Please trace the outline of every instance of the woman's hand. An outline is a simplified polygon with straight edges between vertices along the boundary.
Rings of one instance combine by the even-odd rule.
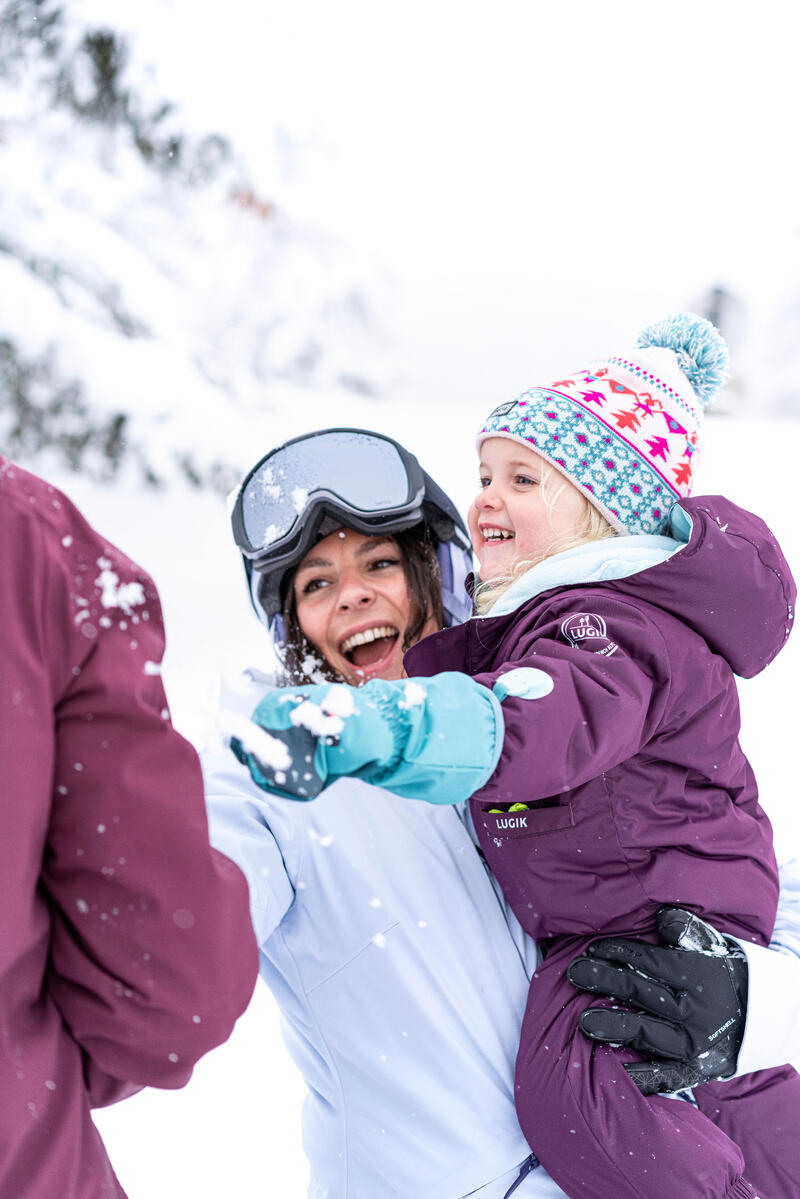
[[[618,1000],[625,1008],[588,1008],[579,1019],[580,1029],[592,1040],[631,1047],[646,1055],[649,1060],[626,1064],[626,1069],[642,1093],[672,1092],[734,1074],[744,1031],[747,1004],[748,966],[742,950],[711,925],[685,909],[664,906],[656,915],[657,928],[664,945],[655,945],[630,939],[607,938],[591,943],[586,954],[571,961],[566,976],[577,988]]]

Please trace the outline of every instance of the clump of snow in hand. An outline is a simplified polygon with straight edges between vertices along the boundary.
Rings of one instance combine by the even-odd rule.
[[[220,728],[227,737],[238,740],[246,753],[250,753],[272,769],[277,771],[289,769],[292,761],[290,752],[284,743],[273,737],[247,718],[237,713],[223,710],[219,718]]]
[[[302,701],[290,714],[290,721],[294,726],[306,728],[316,736],[338,736],[344,728],[343,719],[351,715],[354,707],[351,691],[344,685],[333,684],[326,695],[322,706],[309,700]]]
[[[426,689],[419,683],[412,681],[407,681],[404,688],[404,697],[398,704],[399,708],[408,710],[407,709],[424,704],[427,694]]]
[[[290,714],[291,723],[295,726],[305,728],[316,736],[322,737],[339,735],[344,727],[343,722],[338,716],[327,713],[316,704],[309,700],[303,700]]]
[[[326,711],[339,717],[346,718],[352,715],[354,710],[354,701],[352,689],[342,684],[333,684],[325,696],[324,705]]]
[[[110,560],[105,558],[99,558],[96,564],[102,569],[95,581],[95,585],[101,593],[101,602],[104,608],[120,608],[126,615],[130,615],[134,606],[143,604],[145,600],[144,590],[142,584],[138,582],[121,583],[118,574],[111,569],[112,564]]]

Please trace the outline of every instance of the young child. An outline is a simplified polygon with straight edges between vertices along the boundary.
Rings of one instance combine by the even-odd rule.
[[[598,936],[653,935],[663,905],[686,906],[729,935],[766,944],[772,929],[778,887],[769,824],[758,803],[754,777],[738,743],[739,713],[734,674],[749,677],[767,665],[783,645],[792,623],[795,590],[787,565],[764,522],[718,497],[689,500],[703,408],[722,382],[728,351],[709,322],[684,314],[647,329],[633,353],[610,358],[494,409],[479,435],[481,489],[468,519],[480,570],[475,618],[422,641],[405,655],[409,681],[360,689],[304,688],[266,697],[253,719],[313,766],[316,790],[346,773],[429,802],[455,802],[467,794],[480,847],[523,926],[546,950],[532,982],[517,1061],[517,1105],[521,1126],[535,1153],[568,1195],[590,1199],[795,1199],[800,1192],[800,1077],[789,1067],[695,1088],[696,1105],[640,1092],[626,1067],[633,1055],[586,1039],[576,1029],[583,1001],[564,976],[568,964]],[[260,784],[297,799],[278,758],[268,767],[261,748],[236,747]],[[666,1019],[677,998],[663,993]]]

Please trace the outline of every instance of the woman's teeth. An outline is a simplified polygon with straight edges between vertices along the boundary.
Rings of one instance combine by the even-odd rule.
[[[359,632],[346,639],[340,646],[340,653],[346,655],[356,648],[382,638],[390,638],[398,636],[398,630],[392,626],[376,626],[376,627]]]

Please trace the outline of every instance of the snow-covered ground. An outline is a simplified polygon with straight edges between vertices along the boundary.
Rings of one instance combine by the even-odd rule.
[[[299,1123],[303,1086],[281,1043],[276,1008],[262,983],[229,1042],[200,1062],[187,1089],[174,1093],[149,1091],[95,1116],[121,1180],[133,1199],[173,1199],[177,1193],[200,1199],[230,1195],[240,1199],[298,1199],[306,1193],[307,1171],[300,1142]],[[240,562],[231,542],[225,502],[207,494],[175,487],[165,494],[130,489],[104,490],[77,477],[50,472],[50,477],[79,503],[90,520],[153,573],[162,594],[168,635],[165,680],[176,725],[199,746],[212,733],[219,675],[264,658],[264,637],[248,606]],[[488,394],[481,405],[416,406],[409,402],[388,406],[356,398],[325,399],[310,394],[300,414],[285,409],[254,433],[250,447],[253,459],[284,438],[319,426],[348,425],[377,428],[401,439],[465,509],[475,487],[474,431],[487,411],[507,396]],[[698,492],[722,491],[765,516],[800,573],[800,531],[795,513],[795,468],[800,452],[800,423],[749,422],[718,416],[709,420]],[[800,637],[796,636],[763,677],[742,684],[743,742],[759,777],[764,804],[774,821],[779,857],[800,854],[800,817],[796,768],[796,680],[800,665]]]

